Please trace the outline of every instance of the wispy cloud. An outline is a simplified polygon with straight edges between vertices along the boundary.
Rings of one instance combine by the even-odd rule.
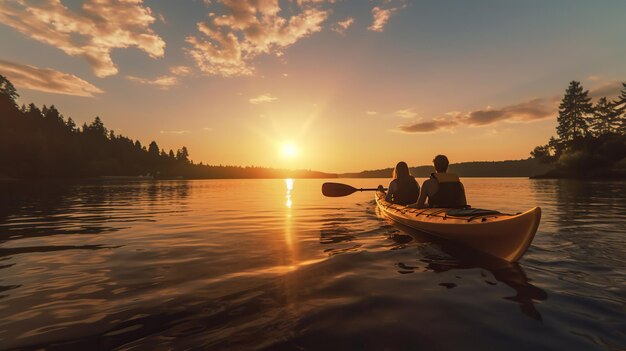
[[[272,102],[278,99],[277,97],[271,96],[271,94],[267,93],[269,94],[263,94],[253,98],[249,99],[249,101],[251,104],[255,104],[266,103]]]
[[[610,81],[604,83],[597,87],[589,91],[589,96],[593,99],[597,99],[602,97],[613,98],[619,95],[621,90],[623,86],[621,81]]]
[[[142,84],[155,86],[163,90],[167,90],[171,88],[180,84],[179,79],[175,76],[164,75],[153,79],[143,78],[129,75],[125,77],[130,81]]]
[[[596,75],[589,75],[587,78],[588,80],[593,81],[598,81],[602,79],[600,76]]]
[[[173,87],[180,85],[180,81],[179,77],[187,76],[192,73],[192,68],[185,66],[174,66],[169,68],[170,74],[162,75],[152,79],[139,77],[130,75],[126,76],[127,79],[134,82],[142,84],[155,86],[163,90],[168,90]]]
[[[340,34],[344,34],[347,29],[355,22],[354,18],[350,17],[349,17],[344,20],[336,23],[331,27],[332,30]]]
[[[438,119],[434,119],[426,122],[420,122],[412,124],[407,125],[403,125],[399,127],[400,130],[407,133],[424,133],[433,132],[441,130],[446,130],[458,126],[458,122],[456,120]]]
[[[291,16],[282,16],[287,12],[282,9],[278,1],[238,0],[218,0],[207,5],[223,8],[226,13],[221,15],[209,13],[209,20],[197,24],[199,34],[189,36],[185,39],[190,46],[186,50],[201,71],[210,75],[233,76],[251,75],[255,69],[250,62],[260,54],[266,54],[281,56],[284,49],[301,39],[321,30],[321,25],[328,17],[330,11],[320,7],[325,1],[309,0],[300,0],[293,4],[289,4]]]
[[[187,76],[191,74],[192,72],[192,68],[187,66],[172,66],[174,67],[170,67],[170,71],[173,75],[180,76]]]
[[[372,8],[371,13],[373,18],[373,22],[368,28],[369,30],[377,32],[382,32],[384,28],[389,21],[392,15],[393,15],[402,9],[406,8],[407,4],[406,4],[405,0],[384,0],[380,6],[376,6]]]
[[[472,127],[489,125],[504,121],[509,122],[529,122],[554,117],[557,112],[557,105],[558,101],[554,98],[538,98],[516,104],[505,106],[501,108],[495,108],[489,107],[464,113],[450,113],[444,117],[434,118],[429,121],[419,122],[411,124],[398,126],[400,131],[408,133],[426,133],[452,129],[463,126],[468,126]]]
[[[158,20],[164,24],[167,24],[167,22],[163,14],[161,13],[160,12],[157,16]]]
[[[383,9],[377,6],[372,9],[372,15],[374,19],[372,24],[368,28],[369,30],[379,32],[383,31],[384,27],[387,23],[393,12],[393,9]]]
[[[376,115],[379,113],[376,111],[369,110],[365,112],[366,114],[371,116]]]
[[[118,48],[135,47],[145,52],[152,58],[164,56],[165,42],[149,27],[155,20],[150,8],[143,6],[143,0],[86,0],[78,10],[72,10],[62,4],[60,0],[39,1],[35,0],[2,0],[0,4],[0,23],[7,25],[36,40],[56,47],[69,55],[83,57],[90,63],[95,74],[101,78],[117,74],[118,70],[111,57],[111,50]]]
[[[4,75],[17,87],[51,93],[62,94],[86,97],[93,97],[94,94],[103,93],[103,91],[90,83],[74,75],[47,68],[39,68],[34,66],[21,64],[0,60],[0,74]]]
[[[414,109],[402,109],[394,112],[394,115],[399,117],[406,118],[413,118],[417,116],[417,113],[412,110]]]
[[[162,130],[158,133],[163,134],[175,134],[177,135],[188,134],[192,132],[188,130],[174,130],[166,131]]]

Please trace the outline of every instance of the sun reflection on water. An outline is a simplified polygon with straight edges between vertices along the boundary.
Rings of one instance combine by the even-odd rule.
[[[289,178],[288,178],[284,180],[287,188],[286,199],[286,207],[288,208],[292,208],[292,204],[291,193],[293,187],[294,181],[293,179]]]

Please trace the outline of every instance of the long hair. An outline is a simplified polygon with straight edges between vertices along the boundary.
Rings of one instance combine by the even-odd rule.
[[[400,161],[402,162],[398,162],[393,172],[393,179],[406,178],[411,177],[407,163]]]

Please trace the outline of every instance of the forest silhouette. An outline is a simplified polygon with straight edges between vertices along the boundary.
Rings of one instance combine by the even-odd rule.
[[[258,167],[249,167],[196,164],[190,160],[188,149],[184,146],[175,151],[161,149],[154,140],[146,147],[141,142],[115,133],[106,128],[100,117],[96,117],[91,124],[84,124],[79,128],[71,117],[66,119],[54,106],[39,108],[33,103],[19,107],[16,102],[19,95],[12,83],[5,77],[0,74],[0,177],[19,178],[84,178],[106,176],[152,177],[161,179],[184,178],[188,179],[211,178],[319,178],[337,177],[336,175],[307,170],[289,170]]]
[[[589,95],[589,91],[584,89],[579,81],[571,81],[559,106],[556,131],[557,137],[551,137],[548,144],[535,147],[531,154],[536,159],[551,166],[552,170],[541,176],[545,178],[626,178],[626,83],[622,83],[623,87],[618,97],[614,100],[610,100],[606,97],[601,97],[594,106]]]

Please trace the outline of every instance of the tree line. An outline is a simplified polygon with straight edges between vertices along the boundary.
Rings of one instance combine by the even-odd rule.
[[[329,177],[334,175],[304,170],[294,171],[258,167],[214,166],[201,163],[197,164],[191,161],[188,149],[184,146],[175,151],[171,149],[166,152],[153,140],[146,148],[140,141],[131,139],[106,128],[100,117],[96,117],[90,124],[85,123],[79,127],[71,117],[67,118],[54,106],[38,108],[34,103],[18,106],[17,101],[19,95],[13,84],[5,77],[0,74],[0,176],[15,178],[79,178],[105,176],[152,176],[156,178],[272,178],[295,177]]]
[[[535,158],[552,165],[554,169],[545,175],[549,177],[571,177],[575,178],[616,177],[626,177],[626,83],[622,83],[623,87],[618,97],[614,101],[602,96],[594,105],[588,92],[579,81],[571,81],[559,106],[559,113],[557,118],[556,137],[551,137],[547,144],[535,147],[531,154]]]
[[[550,170],[550,166],[533,158],[527,158],[529,159],[498,161],[478,161],[455,163],[449,165],[448,171],[456,174],[462,177],[530,177],[545,173]],[[340,177],[347,178],[389,178],[393,172],[393,168],[384,168],[386,169],[368,170],[356,173],[347,173],[339,174]],[[409,167],[412,176],[420,178],[428,178],[435,170],[432,165]]]

